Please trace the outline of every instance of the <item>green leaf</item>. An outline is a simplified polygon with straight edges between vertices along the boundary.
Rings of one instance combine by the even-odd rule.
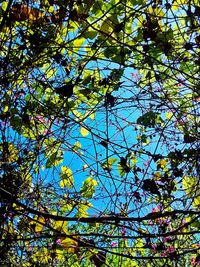
[[[198,221],[193,222],[191,225],[194,229],[195,228],[200,229],[200,222]]]
[[[105,162],[101,163],[103,164],[101,165],[104,170],[106,170],[110,171],[112,167],[112,165],[118,160],[115,158],[108,158]]]
[[[98,183],[94,178],[90,177],[89,177],[83,182],[83,186],[82,186],[80,191],[82,196],[86,198],[92,198],[95,191],[95,187],[96,185],[97,187]]]
[[[89,186],[97,186],[98,182],[93,178],[92,177],[88,177],[84,182],[84,185]]]
[[[84,31],[84,36],[85,38],[89,38],[91,40],[95,38],[97,36],[98,32],[99,31],[90,30],[85,32]]]
[[[119,162],[118,167],[118,171],[121,177],[122,176],[123,177],[126,173],[125,169]]]
[[[46,163],[46,168],[50,168],[54,166],[54,167],[60,164],[63,160],[62,152],[63,151],[59,150],[57,151],[51,155],[48,159]]]
[[[141,116],[137,119],[137,123],[147,127],[154,127],[157,121],[157,123],[158,123],[157,119],[159,115],[159,114],[152,111],[150,111]]]

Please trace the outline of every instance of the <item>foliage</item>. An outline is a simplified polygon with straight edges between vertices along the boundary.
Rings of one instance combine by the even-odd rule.
[[[86,266],[90,267],[117,266],[200,266],[199,237],[200,222],[199,217],[200,196],[199,183],[200,162],[199,153],[200,137],[198,131],[200,122],[199,117],[200,83],[199,71],[200,59],[200,5],[198,0],[151,1],[143,0],[82,0],[76,1],[50,0],[18,1],[10,0],[0,2],[0,99],[1,103],[0,120],[1,135],[0,146],[0,236],[0,266]]]

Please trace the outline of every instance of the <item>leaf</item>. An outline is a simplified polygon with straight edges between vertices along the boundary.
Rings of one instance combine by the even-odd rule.
[[[54,77],[56,73],[57,70],[54,68],[50,68],[47,70],[45,70],[46,79],[50,79]]]
[[[89,186],[97,186],[98,182],[93,178],[92,177],[88,177],[84,182],[84,185]]]
[[[193,177],[188,176],[184,176],[182,180],[183,189],[185,190],[189,197],[192,197],[193,195],[194,190],[196,193],[196,188],[198,184],[198,180],[197,177],[193,176]]]
[[[200,195],[200,188],[197,192],[198,196],[194,197],[192,204],[194,208],[199,208],[200,206],[200,198],[199,193]]]
[[[12,21],[16,21],[19,22],[29,20],[29,22],[32,22],[40,19],[44,17],[45,17],[44,13],[39,10],[40,9],[35,8],[31,8],[24,4],[21,4],[17,3],[13,5],[10,11],[10,18]]]
[[[66,221],[57,221],[53,223],[52,222],[52,227],[58,231],[67,233],[66,230],[66,226],[67,228],[68,222]]]
[[[62,166],[61,169],[60,177],[61,179],[60,183],[60,187],[67,187],[72,188],[74,184],[74,181],[73,174],[70,168],[65,166]]]
[[[44,227],[44,225],[46,222],[45,218],[43,217],[37,216],[39,217],[34,218],[34,221],[31,221],[30,224],[34,231],[34,232],[38,233],[42,231]]]
[[[157,161],[157,166],[163,169],[164,169],[167,164],[167,160],[163,159],[161,159]]]
[[[158,187],[155,181],[150,179],[147,179],[143,181],[142,189],[149,192],[153,194],[156,194],[160,196],[160,191],[159,193]]]
[[[70,202],[69,204],[67,200],[66,203],[63,204],[61,208],[61,209],[63,212],[67,212],[73,209],[73,206]]]
[[[82,38],[78,38],[74,40],[73,45],[74,46],[73,50],[75,51],[79,51],[83,44],[85,40],[85,38],[81,37]]]
[[[118,162],[118,171],[120,175],[120,176],[124,176],[125,174],[130,172],[130,168],[127,164],[127,159],[123,157],[121,157],[120,162],[119,164]]]
[[[90,119],[94,120],[95,118],[96,113],[94,112],[92,112],[89,116]]]
[[[51,5],[48,9],[48,12],[51,13],[54,11],[54,7],[52,6]]]
[[[6,160],[6,161],[10,163],[15,162],[18,160],[19,156],[19,152],[16,146],[15,146],[11,143],[10,143],[5,142],[0,144],[0,151],[2,151],[4,155],[4,157]]]
[[[77,216],[80,217],[88,217],[88,213],[87,211],[91,206],[92,208],[92,204],[88,202],[84,203],[79,203],[78,208],[78,212]]]
[[[1,5],[2,10],[5,11],[7,10],[8,4],[10,2],[6,1],[3,1]]]
[[[77,151],[80,149],[82,148],[80,147],[82,147],[80,142],[78,141],[77,140],[72,148],[72,151],[76,152]]]
[[[109,37],[110,35],[114,34],[115,38],[116,36],[116,32],[114,30],[117,24],[118,25],[119,23],[116,15],[112,15],[112,16],[107,17],[103,22],[100,28],[100,30],[105,37]],[[111,40],[112,42],[112,39]]]
[[[135,156],[133,155],[135,154],[131,155],[130,159],[132,164],[135,166],[137,164],[138,160],[139,159]]]
[[[63,239],[62,238],[61,244],[65,249],[67,253],[73,254],[78,252],[79,249],[78,245],[78,241],[72,239],[68,237],[67,237]],[[76,238],[78,237],[73,237]]]
[[[127,173],[124,168],[121,164],[118,164],[118,171],[121,177],[122,177]]]
[[[171,112],[167,112],[165,115],[167,120],[171,120],[169,119],[173,118],[173,113]]]
[[[94,194],[95,190],[95,186],[99,185],[98,184],[98,183],[94,178],[90,177],[89,177],[83,182],[83,186],[81,188],[80,192],[83,197],[88,198],[92,198]]]
[[[82,127],[81,126],[80,131],[81,135],[84,137],[88,136],[89,134],[89,132],[86,128]]]
[[[9,106],[7,105],[6,105],[3,111],[5,113],[9,110]]]
[[[62,152],[63,151],[59,150],[50,155],[46,163],[46,168],[51,168],[51,167],[59,165],[63,160]]]
[[[154,127],[156,123],[156,120],[158,116],[158,113],[152,112],[154,111],[150,111],[141,116],[137,119],[137,123],[143,125],[147,127]]]
[[[55,89],[56,93],[63,97],[67,97],[70,98],[73,94],[74,85],[72,81],[70,81],[66,82],[63,86],[59,87],[56,87]]]
[[[103,165],[101,165],[104,170],[106,170],[110,171],[112,167],[112,165],[118,160],[115,158],[109,158],[103,163],[101,164]]]
[[[97,36],[98,32],[99,31],[89,30],[85,32],[84,31],[84,36],[85,38],[89,38],[91,40],[95,38]]]

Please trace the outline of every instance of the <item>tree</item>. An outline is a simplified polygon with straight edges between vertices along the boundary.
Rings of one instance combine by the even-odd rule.
[[[0,258],[1,266],[92,266],[196,266],[200,265],[199,246],[199,207],[200,203],[199,170],[199,85],[199,45],[200,41],[199,28],[200,6],[197,0],[155,1],[128,0],[92,1],[65,1],[61,0],[23,1],[10,1],[1,1],[1,17],[0,26],[1,48],[0,60],[1,138],[0,151],[1,163],[0,186],[0,231],[1,235],[0,248]]]

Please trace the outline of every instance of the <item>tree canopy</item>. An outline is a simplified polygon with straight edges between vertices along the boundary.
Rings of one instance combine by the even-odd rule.
[[[17,1],[0,1],[0,130],[0,262],[1,266],[43,267],[48,266],[66,267],[71,266],[103,267],[128,266],[132,267],[173,266],[200,266],[200,183],[199,179],[200,167],[199,103],[200,99],[200,0],[92,0],[67,1],[63,0],[37,0]]]

